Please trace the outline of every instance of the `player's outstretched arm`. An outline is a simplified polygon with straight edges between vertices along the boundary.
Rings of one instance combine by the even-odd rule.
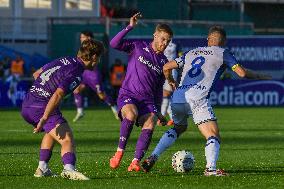
[[[130,18],[130,22],[128,26],[117,34],[110,42],[110,46],[113,48],[118,49],[116,50],[121,50],[126,49],[127,44],[123,44],[123,39],[126,35],[127,33],[133,29],[133,27],[137,25],[138,20],[142,15],[139,13],[137,13]]]
[[[41,131],[43,126],[50,115],[58,106],[60,102],[64,96],[64,92],[63,89],[59,88],[57,88],[57,89],[50,99],[46,107],[43,115],[38,124],[36,128],[34,128],[34,133],[37,133]]]
[[[244,68],[240,65],[236,65],[236,66],[233,70],[233,71],[238,74],[237,75],[243,78],[250,79],[267,80],[269,80],[273,78],[269,75],[260,73]]]
[[[172,70],[178,68],[178,66],[175,60],[173,60],[167,63],[163,66],[163,72],[165,76],[165,77],[168,81],[169,85],[175,90],[177,86],[177,84],[172,75]]]

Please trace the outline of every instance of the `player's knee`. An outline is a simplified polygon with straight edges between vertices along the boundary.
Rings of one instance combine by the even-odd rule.
[[[74,146],[75,145],[74,142],[72,135],[68,134],[67,133],[63,139],[62,137],[61,144],[63,146],[67,145],[70,146],[68,145]]]
[[[174,128],[177,134],[177,136],[179,136],[187,130],[187,125],[174,125]]]
[[[128,112],[124,114],[124,117],[128,119],[128,120],[135,121],[137,119],[137,115],[136,112],[132,111],[128,111]]]
[[[154,130],[156,124],[157,123],[153,121],[154,119],[153,120],[149,122],[145,122],[143,125],[142,129]]]

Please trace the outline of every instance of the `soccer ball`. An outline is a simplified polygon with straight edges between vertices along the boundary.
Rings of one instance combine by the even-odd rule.
[[[177,151],[172,157],[172,165],[173,169],[177,172],[188,172],[192,170],[194,166],[194,157],[192,153],[184,150],[180,151]]]

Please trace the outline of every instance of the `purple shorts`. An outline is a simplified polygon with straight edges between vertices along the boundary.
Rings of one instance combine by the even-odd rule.
[[[103,88],[102,87],[100,75],[98,71],[85,70],[83,73],[82,78],[82,84],[84,84],[88,86],[94,91],[97,93],[99,93],[103,92]]]
[[[28,94],[25,99],[22,105],[22,110],[21,112],[22,116],[27,122],[35,127],[36,127],[40,119],[43,115],[45,110],[45,105],[44,107],[42,103],[37,104],[36,98],[29,94]],[[55,128],[57,124],[61,124],[67,122],[63,117],[62,114],[59,109],[55,109],[51,114],[46,122],[43,127],[43,131],[47,133],[48,133],[53,129]]]
[[[132,97],[128,95],[123,94],[119,94],[117,101],[118,110],[118,114],[120,118],[121,119],[122,119],[121,112],[122,107],[127,104],[133,104],[137,107],[138,113],[138,118],[146,114],[151,113],[157,113],[157,109],[155,105],[154,101],[145,99]]]

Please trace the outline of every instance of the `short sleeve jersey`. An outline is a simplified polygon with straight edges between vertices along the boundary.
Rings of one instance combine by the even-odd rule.
[[[29,92],[35,97],[37,98],[39,102],[48,102],[51,97],[55,91],[59,88],[63,89],[66,95],[71,92],[79,85],[81,81],[81,77],[84,70],[84,66],[82,61],[75,57],[64,57],[55,60],[43,66],[42,71],[31,87]]]
[[[215,84],[217,80],[227,67],[232,68],[237,64],[237,60],[229,50],[216,46],[209,47],[199,47],[189,51],[183,54],[184,55],[175,59],[177,63],[179,68],[182,69],[182,73],[181,80],[177,89],[173,95],[173,103],[184,103],[190,100],[199,100],[210,97],[210,93]]]
[[[120,93],[124,94],[125,93],[129,95],[133,96],[137,98],[146,98],[151,99],[155,101],[156,96],[159,96],[165,79],[163,73],[163,66],[167,61],[167,59],[163,53],[158,54],[152,49],[151,44],[144,41],[136,41],[122,40],[119,46],[117,49],[128,53],[129,57],[127,71],[124,81],[120,90]]]

